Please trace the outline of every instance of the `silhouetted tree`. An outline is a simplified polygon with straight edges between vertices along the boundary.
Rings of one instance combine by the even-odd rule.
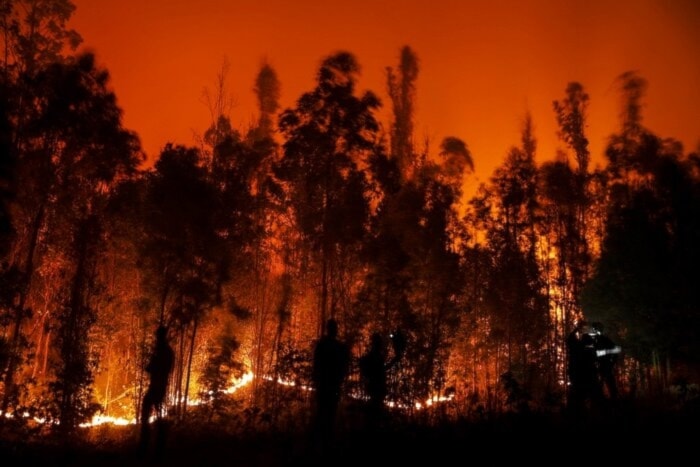
[[[286,183],[296,223],[310,252],[315,256],[320,268],[320,281],[318,333],[327,318],[335,316],[339,296],[338,283],[344,251],[361,240],[365,234],[369,210],[366,175],[364,169],[368,159],[377,149],[379,126],[372,112],[379,107],[379,99],[369,91],[358,97],[354,94],[359,66],[354,56],[347,52],[340,52],[324,59],[318,72],[316,89],[301,96],[295,108],[283,111],[278,125],[286,139],[282,158],[276,169],[277,177]]]
[[[74,51],[82,41],[81,36],[74,30],[66,27],[75,9],[74,3],[70,0],[5,0],[0,7],[3,49],[3,64],[5,73],[11,72],[21,75],[32,76],[39,69],[49,63],[59,61],[67,50]]]
[[[49,66],[64,59],[63,53],[75,49],[80,41],[80,35],[65,27],[75,7],[70,0],[9,0],[0,4],[0,26],[2,30],[2,68],[3,105],[9,124],[8,151],[15,159],[15,179],[24,181],[17,188],[14,206],[14,222],[17,234],[10,248],[11,259],[9,266],[20,274],[10,274],[19,283],[11,307],[3,311],[12,328],[8,333],[9,356],[4,377],[5,387],[1,410],[5,411],[11,400],[16,398],[15,375],[27,342],[22,334],[22,324],[32,314],[28,304],[30,288],[37,264],[36,255],[41,240],[39,233],[45,226],[48,198],[52,184],[51,150],[50,145],[60,144],[60,138],[43,131],[39,123],[45,116],[46,81],[35,76]]]
[[[49,65],[37,72],[33,80],[33,112],[25,119],[24,142],[19,149],[19,174],[28,176],[17,196],[22,209],[17,210],[24,234],[17,242],[17,265],[24,270],[24,284],[16,302],[12,338],[16,346],[20,343],[23,320],[28,316],[26,307],[32,282],[38,266],[42,266],[42,274],[55,269],[64,277],[72,277],[64,285],[73,297],[61,302],[59,317],[64,313],[90,314],[89,297],[96,292],[88,278],[95,272],[91,267],[82,267],[80,258],[91,250],[95,255],[100,251],[102,214],[112,186],[132,174],[140,159],[139,145],[136,137],[121,126],[121,113],[113,93],[108,88],[109,73],[95,66],[94,55],[84,54]],[[79,340],[66,345],[65,349],[74,348],[78,355],[88,335],[75,335],[67,328],[59,327],[59,339],[71,341],[74,337]],[[15,396],[13,380],[19,361],[13,359],[9,364],[4,402],[5,408]],[[76,364],[68,363],[73,357],[62,353],[63,363],[58,363],[59,380],[71,374]],[[61,427],[70,429],[74,420],[68,420]],[[66,319],[71,322],[84,319],[74,316]],[[59,403],[61,412],[68,408],[66,404]],[[98,233],[94,235],[81,234],[85,230]],[[75,387],[68,385],[64,389],[69,392]],[[90,387],[87,379],[82,387]],[[62,395],[70,399],[76,395]],[[48,234],[39,236],[44,229]],[[92,321],[85,317],[85,324]],[[89,326],[82,330],[87,333]]]
[[[56,183],[56,209],[66,209],[52,214],[68,220],[72,238],[73,262],[66,263],[67,270],[72,272],[68,296],[58,314],[57,343],[61,348],[55,387],[61,387],[59,407],[62,429],[71,429],[87,417],[95,402],[90,399],[94,355],[89,354],[89,334],[96,317],[93,300],[100,287],[95,281],[97,263],[103,251],[103,232],[104,215],[111,188],[134,173],[140,159],[139,144],[134,134],[124,129],[121,124],[121,109],[117,108],[115,96],[108,88],[109,74],[96,66],[92,55],[79,55],[65,65],[52,65],[47,71],[46,80],[54,86],[47,102],[46,117],[39,127],[63,131],[61,149],[54,154]],[[70,121],[72,125],[64,130],[60,127]]]
[[[387,66],[387,88],[392,104],[393,118],[391,132],[391,154],[396,160],[402,177],[411,178],[414,163],[413,130],[413,125],[416,89],[416,82],[419,71],[417,54],[407,45],[401,48],[399,64],[397,70]]]
[[[222,302],[222,284],[229,276],[231,254],[227,246],[225,217],[221,215],[223,207],[221,191],[209,180],[208,173],[196,149],[168,144],[164,149],[148,180],[144,208],[145,237],[141,246],[141,255],[146,279],[151,293],[158,297],[158,322],[167,323],[179,330],[179,358],[175,373],[175,380],[183,417],[186,409],[194,348],[199,328],[206,312]]]
[[[644,140],[652,136],[642,125],[642,99],[648,84],[646,80],[634,71],[629,71],[622,74],[616,79],[621,95],[620,130],[611,136],[605,151],[605,155],[608,162],[608,170],[613,184],[617,184],[617,188],[613,187],[613,202],[619,202],[620,196],[625,196],[623,187],[634,183],[635,174],[641,176],[648,172],[650,163],[653,163],[654,155],[644,149],[645,144]]]
[[[506,368],[501,372],[511,371],[511,377],[521,382],[527,390],[541,374],[543,366],[541,351],[548,320],[548,310],[537,255],[537,241],[536,228],[538,221],[537,184],[537,168],[534,160],[536,144],[533,133],[531,119],[527,116],[523,128],[521,146],[511,148],[503,164],[494,171],[487,194],[491,199],[485,205],[489,211],[484,211],[481,215],[490,215],[486,236],[490,252],[493,256],[493,264],[485,297],[491,319],[490,324],[491,338],[499,342],[505,353]]]
[[[259,115],[258,121],[254,131],[256,139],[265,138],[272,138],[275,122],[276,114],[279,108],[280,88],[280,83],[276,72],[272,66],[267,63],[263,63],[256,78],[254,89],[257,98]]]
[[[640,101],[645,82],[634,73],[626,73],[621,76],[624,99],[620,133],[611,136],[606,153],[609,159],[610,198],[605,235],[600,259],[595,266],[595,273],[584,289],[582,301],[588,316],[610,325],[605,327],[618,334],[618,339],[627,353],[652,371],[659,383],[667,385],[672,362],[698,362],[698,346],[689,329],[697,329],[698,317],[696,310],[698,301],[697,282],[698,241],[700,237],[698,225],[698,189],[697,166],[691,157],[684,157],[680,143],[659,138],[641,126]],[[632,376],[639,382],[648,381],[649,376],[643,372]]]
[[[10,214],[10,203],[15,196],[16,188],[15,183],[17,182],[15,177],[16,165],[16,155],[12,145],[12,128],[10,120],[9,109],[8,83],[0,76],[0,257],[4,257],[9,247],[10,237],[13,230],[12,222]]]
[[[555,100],[553,104],[559,127],[559,136],[574,152],[577,165],[577,172],[582,175],[587,174],[590,158],[590,154],[588,148],[588,140],[585,135],[586,119],[586,114],[589,98],[588,94],[584,90],[582,84],[575,82],[570,82],[566,89],[566,98],[561,101]]]
[[[592,214],[591,207],[593,203],[589,191],[589,169],[590,155],[585,131],[589,97],[580,83],[572,82],[567,85],[565,99],[554,101],[553,105],[559,127],[558,136],[573,154],[574,166],[570,163],[568,153],[563,151],[559,153],[557,160],[544,163],[540,169],[540,182],[539,197],[542,213],[542,236],[547,239],[546,248],[553,253],[544,253],[544,258],[553,257],[551,261],[543,259],[548,282],[548,292],[554,312],[553,334],[550,347],[551,357],[560,371],[559,380],[565,369],[561,342],[572,329],[575,318],[581,314],[578,301],[580,292],[589,274],[591,260],[589,244]]]
[[[233,335],[232,329],[224,328],[216,340],[207,346],[205,363],[199,381],[201,387],[200,398],[210,404],[209,411],[209,422],[214,416],[223,417],[229,408],[227,402],[228,395],[226,391],[234,378],[240,378],[243,374],[243,366],[236,354],[240,345]]]

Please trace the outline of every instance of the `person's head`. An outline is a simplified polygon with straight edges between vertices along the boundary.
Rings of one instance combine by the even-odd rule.
[[[338,325],[336,320],[332,318],[327,320],[326,327],[326,331],[328,336],[332,337],[336,337],[338,333]]]
[[[166,326],[162,325],[157,328],[156,333],[156,338],[158,342],[166,342],[167,340],[167,336],[168,330]]]
[[[370,344],[371,348],[375,350],[382,351],[384,350],[384,340],[379,332],[375,332],[371,335],[370,340]]]

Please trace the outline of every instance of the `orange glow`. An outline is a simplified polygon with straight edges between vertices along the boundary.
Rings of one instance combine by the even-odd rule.
[[[201,97],[204,86],[213,87],[215,76],[226,56],[231,64],[229,85],[236,102],[231,117],[235,126],[246,128],[255,112],[253,81],[263,59],[275,68],[282,83],[282,108],[290,107],[302,93],[312,88],[320,59],[341,48],[354,52],[363,68],[360,88],[376,91],[388,108],[385,86],[385,66],[396,66],[401,45],[411,45],[420,59],[417,102],[416,141],[430,137],[434,151],[442,138],[451,134],[465,140],[473,154],[478,179],[486,181],[509,147],[519,141],[520,122],[527,109],[533,114],[541,161],[552,159],[558,146],[552,101],[563,97],[567,82],[580,81],[591,97],[588,134],[594,162],[600,163],[606,137],[616,129],[618,97],[613,79],[626,70],[638,70],[649,82],[644,123],[658,135],[679,138],[688,150],[696,149],[700,136],[700,27],[700,4],[692,0],[665,1],[659,0],[528,1],[396,0],[333,2],[314,0],[231,1],[227,0],[74,0],[77,9],[71,24],[82,34],[85,46],[96,51],[99,61],[110,70],[127,127],[139,133],[151,161],[167,141],[192,144],[194,132],[203,133],[211,120]]]

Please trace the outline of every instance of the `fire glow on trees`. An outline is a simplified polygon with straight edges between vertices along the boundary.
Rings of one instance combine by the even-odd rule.
[[[360,62],[352,52],[342,51],[323,57],[312,84],[281,113],[281,81],[270,63],[263,64],[255,80],[256,116],[247,129],[233,125],[225,65],[208,100],[211,122],[196,146],[167,144],[147,168],[137,135],[125,128],[109,74],[90,53],[76,53],[77,33],[66,28],[74,2],[30,0],[15,0],[1,11],[6,54],[3,60],[1,142],[2,243],[0,274],[0,411],[71,428],[128,421],[136,414],[146,386],[144,368],[154,328],[165,323],[177,357],[169,392],[169,415],[185,420],[190,406],[209,406],[212,414],[229,409],[223,397],[246,387],[246,403],[274,412],[308,409],[310,353],[326,318],[335,317],[354,357],[348,396],[364,399],[355,365],[371,334],[401,330],[406,339],[400,360],[388,374],[389,405],[411,413],[446,401],[455,413],[512,410],[566,400],[564,339],[577,319],[596,316],[609,323],[627,352],[620,378],[623,385],[651,385],[647,373],[669,386],[674,365],[663,368],[659,361],[686,362],[697,356],[697,296],[693,292],[699,262],[698,155],[641,125],[646,82],[639,73],[622,73],[616,82],[623,102],[619,129],[611,136],[605,154],[594,155],[588,134],[590,96],[581,82],[558,83],[563,93],[551,106],[563,149],[557,155],[541,150],[530,114],[488,179],[468,197],[464,181],[480,166],[472,145],[457,136],[417,144],[416,109],[421,62],[411,46],[400,48],[398,65],[386,71],[387,105],[375,93],[359,91]],[[604,155],[607,166],[593,168],[589,162]]]

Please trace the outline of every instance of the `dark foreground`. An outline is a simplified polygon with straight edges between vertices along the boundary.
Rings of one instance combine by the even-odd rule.
[[[135,427],[98,427],[87,430],[76,439],[68,440],[48,437],[37,440],[8,437],[0,441],[0,465],[59,466],[127,466],[134,467],[150,465],[175,466],[311,466],[319,465],[371,467],[377,465],[396,466],[437,465],[524,465],[531,462],[544,465],[573,462],[584,465],[628,465],[632,462],[659,463],[670,466],[672,462],[696,463],[700,454],[700,411],[629,411],[573,419],[557,414],[514,414],[471,420],[417,422],[393,421],[378,433],[368,433],[360,426],[340,426],[332,446],[325,450],[312,440],[304,426],[282,432],[251,431],[234,434],[214,424],[169,425],[164,450],[141,455],[136,451],[137,432]]]

